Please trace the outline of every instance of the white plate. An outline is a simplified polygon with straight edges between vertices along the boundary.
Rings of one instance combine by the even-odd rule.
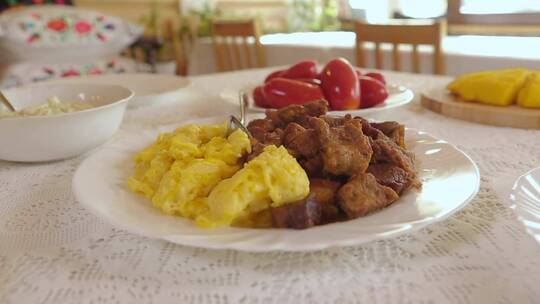
[[[479,173],[477,167],[469,157],[452,145],[422,132],[410,130],[406,132],[408,146],[416,154],[419,161],[419,176],[424,183],[420,191],[411,190],[391,206],[368,216],[349,221],[310,228],[305,230],[275,229],[222,228],[213,230],[199,228],[189,220],[163,214],[142,197],[131,192],[126,185],[127,178],[133,174],[132,157],[142,149],[153,142],[159,132],[173,130],[174,125],[127,136],[118,141],[105,146],[84,161],[75,174],[73,181],[73,188],[76,199],[98,216],[116,225],[134,233],[149,237],[162,239],[179,244],[197,247],[261,252],[277,250],[290,251],[303,251],[324,249],[330,247],[356,245],[378,239],[391,237],[416,230],[432,223],[442,220],[466,205],[475,195],[479,188]],[[212,123],[223,122],[225,118],[208,119],[191,121],[190,123]]]
[[[533,236],[540,243],[540,167],[528,172],[521,176],[514,184],[510,198],[514,204],[511,207],[517,215],[519,220],[525,225],[527,232]]]
[[[148,74],[141,73],[137,74],[114,74],[94,75],[83,77],[73,77],[50,80],[45,83],[54,83],[58,84],[73,83],[111,84],[123,86],[133,91],[134,96],[129,102],[129,107],[135,107],[151,105],[155,105],[177,100],[182,97],[183,89],[187,88],[191,83],[187,78],[170,75],[158,74]]]
[[[371,108],[342,111],[330,111],[329,114],[336,115],[344,114],[359,115],[364,115],[370,113],[381,111],[405,105],[411,102],[414,97],[414,93],[409,89],[403,86],[395,85],[387,85],[387,89],[389,94],[385,102]],[[250,97],[249,110],[256,112],[265,112],[267,109],[255,105],[253,101],[252,94],[253,90],[257,85],[250,84],[240,89],[227,88],[222,91],[219,96],[228,102],[237,105],[239,104],[239,91],[247,92]]]

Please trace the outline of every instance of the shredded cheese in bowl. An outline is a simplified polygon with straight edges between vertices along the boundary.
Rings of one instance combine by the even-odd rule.
[[[41,105],[28,107],[16,112],[0,111],[0,118],[14,117],[31,116],[47,116],[65,113],[75,112],[92,108],[92,106],[86,103],[79,102],[67,103],[61,102],[55,95],[47,100],[47,103]]]

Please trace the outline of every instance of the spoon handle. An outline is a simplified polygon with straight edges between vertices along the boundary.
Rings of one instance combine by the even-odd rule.
[[[2,91],[0,89],[0,102],[5,105],[8,109],[9,111],[13,112],[17,111],[15,109],[9,101],[4,95]]]
[[[240,122],[243,124],[247,123],[246,122],[246,111],[248,104],[248,95],[244,92],[241,91],[239,101],[240,99]]]

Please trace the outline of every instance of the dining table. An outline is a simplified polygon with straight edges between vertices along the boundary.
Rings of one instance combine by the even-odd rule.
[[[423,131],[454,145],[468,155],[478,166],[481,176],[480,191],[466,206],[452,215],[422,229],[395,237],[376,240],[360,245],[305,252],[272,251],[259,253],[195,248],[137,235],[115,226],[85,208],[73,197],[72,180],[75,171],[84,159],[96,151],[66,160],[41,163],[20,163],[0,161],[0,303],[196,303],[215,304],[238,303],[540,303],[540,246],[527,231],[513,211],[510,195],[514,181],[530,169],[540,166],[540,130],[520,129],[489,126],[444,117],[420,106],[419,96],[425,90],[446,85],[452,77],[382,71],[389,83],[402,85],[413,90],[416,98],[408,105],[368,114],[369,119],[395,120],[411,128]],[[192,85],[185,89],[194,92],[169,103],[127,109],[120,129],[110,141],[166,124],[181,123],[197,118],[219,116],[225,118],[238,112],[237,106],[222,99],[219,94],[227,89],[239,89],[250,83],[261,82],[272,69],[266,68],[189,77]]]

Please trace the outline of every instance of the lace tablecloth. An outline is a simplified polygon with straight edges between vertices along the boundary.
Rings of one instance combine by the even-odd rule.
[[[479,166],[482,174],[481,191],[469,205],[448,219],[420,231],[392,239],[376,241],[360,246],[305,253],[276,252],[260,254],[190,248],[135,235],[114,227],[92,215],[74,200],[71,190],[72,174],[85,156],[63,161],[39,164],[20,164],[0,162],[0,303],[244,303],[540,303],[540,291],[536,285],[540,278],[540,248],[517,220],[509,206],[508,194],[515,177],[540,164],[540,131],[498,128],[449,119],[422,109],[416,101],[408,106],[377,115],[376,119],[396,119],[409,126],[427,131],[456,145],[470,155]],[[236,107],[220,101],[216,96],[225,87],[241,87],[247,83],[262,80],[267,69],[194,78],[193,90],[198,89],[206,95],[157,108],[141,108],[128,111],[122,130],[116,136],[161,123],[177,122],[189,118],[227,114],[236,111]],[[428,87],[445,84],[450,78],[396,73],[387,73],[390,82],[404,84],[417,92]]]

